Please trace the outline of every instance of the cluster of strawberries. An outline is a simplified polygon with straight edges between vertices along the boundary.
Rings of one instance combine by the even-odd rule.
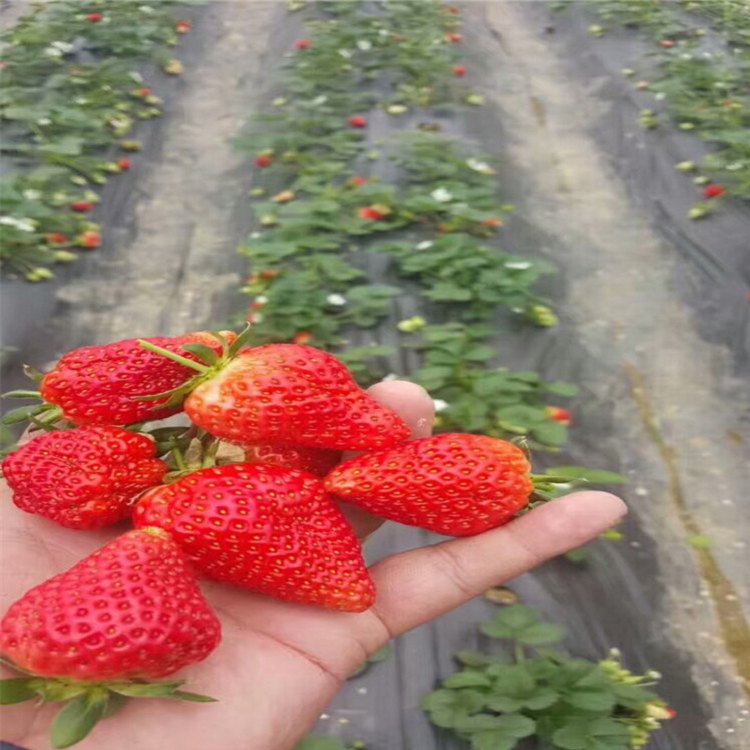
[[[249,330],[241,334],[200,332],[172,338],[134,339],[78,349],[64,356],[40,381],[41,404],[32,420],[47,429],[4,458],[3,472],[18,507],[72,529],[96,529],[130,519],[135,526],[75,566],[31,590],[12,606],[0,625],[0,651],[12,665],[29,676],[20,697],[59,695],[63,684],[78,698],[90,687],[126,696],[195,697],[178,689],[181,683],[147,683],[207,657],[220,643],[220,623],[195,582],[194,574],[290,601],[357,613],[371,607],[376,593],[357,538],[334,498],[356,505],[380,516],[448,535],[472,535],[506,522],[527,504],[535,486],[525,453],[513,444],[491,437],[449,434],[407,442],[411,431],[401,418],[360,389],[346,367],[329,353],[295,343],[247,347]],[[145,425],[184,412],[191,422],[184,426]],[[343,451],[365,452],[341,462]]]

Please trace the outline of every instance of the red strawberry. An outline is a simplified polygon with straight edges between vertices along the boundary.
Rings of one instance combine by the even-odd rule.
[[[348,124],[353,127],[360,128],[366,127],[368,123],[367,119],[363,116],[359,115],[354,115],[356,116],[351,116],[348,120]]]
[[[191,31],[193,26],[192,22],[188,20],[181,19],[176,21],[175,26],[176,31],[181,34],[185,34]]]
[[[69,244],[69,239],[65,234],[59,233],[50,233],[45,236],[49,242],[53,244]]]
[[[675,42],[672,40],[665,39],[660,41],[660,45],[664,48],[671,48],[675,46]]]
[[[128,159],[120,159],[117,163],[119,167],[122,171],[126,171],[130,169],[132,165],[131,161]]]
[[[262,168],[266,168],[270,166],[273,162],[272,156],[265,154],[261,154],[256,157],[254,163],[256,167]]]
[[[293,344],[303,345],[307,344],[314,339],[313,335],[309,332],[304,331],[296,333],[293,339]]]
[[[193,422],[213,435],[240,444],[267,442],[342,450],[368,450],[391,447],[407,439],[410,431],[402,419],[361,390],[344,364],[331,355],[315,348],[291,344],[273,344],[245,350],[215,375],[198,386],[185,400],[185,411]]]
[[[37,675],[66,678],[87,682],[160,678],[207,657],[220,642],[220,623],[202,596],[186,559],[173,539],[161,529],[138,529],[122,535],[66,571],[30,590],[8,610],[0,626],[0,651],[20,667]]]
[[[344,500],[386,518],[451,536],[469,536],[502,525],[528,504],[533,488],[529,463],[523,451],[511,443],[491,437],[463,434],[443,434],[438,436],[416,440],[389,450],[366,454],[346,461],[333,470],[324,482],[327,490]]]
[[[70,528],[81,529],[96,529],[129,518],[133,499],[146,489],[160,483],[168,468],[164,462],[155,458],[155,442],[148,437],[113,426],[89,426],[41,434],[7,456],[2,463],[3,474],[14,493],[13,501],[22,510],[40,515]]]
[[[206,701],[212,699],[178,690],[183,681],[149,683],[143,681],[165,676],[204,659],[217,647],[221,637],[221,624],[199,590],[185,555],[169,535],[159,529],[141,529],[122,535],[68,570],[30,590],[10,608],[0,624],[0,652],[30,676],[5,681],[12,703],[40,696],[42,702],[71,700],[53,724],[53,746],[66,747],[84,738],[109,709],[115,709],[123,697],[154,697]]]
[[[367,178],[360,176],[355,176],[351,178],[351,183],[355,186],[361,186],[366,185],[368,181]]]
[[[376,208],[372,206],[367,206],[359,209],[357,213],[358,217],[362,219],[375,221],[384,219],[387,215]]]
[[[562,424],[568,426],[572,421],[572,413],[568,410],[560,407],[552,406],[546,407],[546,412],[549,418]]]
[[[157,526],[169,531],[199,571],[216,580],[245,587],[286,600],[348,611],[364,611],[374,601],[374,587],[365,567],[358,541],[341,512],[325,491],[322,482],[305,472],[264,465],[230,464],[197,471],[173,483],[148,491],[135,507],[133,517],[136,527]]]
[[[449,33],[444,36],[447,42],[454,43],[459,43],[463,41],[463,37],[460,33],[452,32],[454,33]]]
[[[134,96],[141,98],[145,98],[153,95],[153,89],[149,87],[141,87],[136,89],[132,92]]]
[[[294,44],[296,49],[301,51],[306,50],[310,47],[312,43],[310,39],[297,39]]]
[[[458,77],[462,77],[466,75],[467,70],[465,66],[461,65],[456,65],[453,69],[454,74]]]
[[[103,16],[101,13],[93,12],[86,15],[87,20],[92,23],[98,23],[103,20]]]
[[[724,195],[726,191],[725,187],[719,184],[715,183],[711,183],[706,185],[704,189],[704,196],[707,198],[711,198],[718,197]]]
[[[45,401],[61,407],[64,418],[78,425],[95,424],[110,424],[125,425],[147,420],[161,419],[182,410],[177,406],[164,407],[167,398],[152,401],[142,400],[142,396],[152,396],[179,387],[195,374],[188,366],[168,360],[143,348],[137,339],[130,339],[106,345],[83,347],[66,354],[43,379],[40,390]],[[196,362],[198,358],[182,348],[182,344],[199,343],[209,346],[217,353],[222,353],[221,343],[211,333],[199,332],[171,338],[164,337],[144,339]]]
[[[246,463],[253,464],[264,464],[305,471],[316,476],[323,477],[329,473],[341,460],[341,451],[333,451],[320,448],[315,448],[296,446],[282,446],[265,443],[253,444],[255,445],[244,446]]]
[[[100,247],[102,241],[100,232],[94,231],[85,231],[76,238],[76,244],[81,247],[88,249],[94,249]]]
[[[73,203],[72,203],[70,207],[74,211],[81,213],[88,212],[94,208],[94,203],[89,201],[78,201]]]

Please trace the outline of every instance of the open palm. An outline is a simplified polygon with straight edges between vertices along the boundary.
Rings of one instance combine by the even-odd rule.
[[[488,588],[512,578],[565,551],[581,545],[617,521],[626,511],[621,501],[608,493],[583,492],[549,503],[503,527],[474,537],[455,540],[390,556],[370,569],[379,593],[374,607],[362,614],[347,614],[282,602],[227,586],[205,583],[204,592],[223,623],[223,639],[219,648],[203,663],[185,670],[186,689],[214,696],[218,703],[198,704],[164,700],[132,700],[113,717],[102,722],[88,738],[75,747],[84,750],[290,750],[311,727],[347,677],[388,640],[461,605]],[[90,533],[68,530],[19,510],[4,495],[2,505],[2,579],[3,611],[28,589],[66,569],[117,535],[122,529]],[[3,709],[2,738],[31,750],[49,749],[49,727],[56,707],[41,707],[26,703]],[[432,421],[432,401],[421,388],[401,381],[376,385],[370,392],[377,400],[400,413],[411,426],[413,437],[428,436]],[[361,537],[372,532],[381,522],[355,510],[347,512]]]

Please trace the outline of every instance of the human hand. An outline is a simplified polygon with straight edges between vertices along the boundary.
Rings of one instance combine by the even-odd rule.
[[[487,589],[515,577],[560,554],[585,543],[615,523],[626,511],[621,500],[604,492],[581,492],[550,502],[500,528],[473,537],[458,539],[390,556],[370,568],[379,593],[374,607],[361,614],[349,614],[283,602],[228,586],[206,583],[202,589],[223,623],[223,641],[217,650],[204,662],[185,670],[186,689],[216,697],[217,704],[199,704],[153,699],[131,700],[114,716],[100,723],[89,737],[76,746],[80,750],[290,750],[306,734],[350,674],[388,640],[460,606]],[[99,532],[72,531],[18,510],[3,489],[1,554],[3,612],[28,589],[69,567],[122,532],[120,526]],[[2,709],[2,738],[30,750],[47,750],[54,707],[25,703]],[[432,401],[424,390],[412,384],[397,381],[375,385],[370,392],[380,402],[398,412],[411,425],[413,438],[429,436],[433,413]],[[361,537],[372,532],[381,521],[349,507],[346,511]]]

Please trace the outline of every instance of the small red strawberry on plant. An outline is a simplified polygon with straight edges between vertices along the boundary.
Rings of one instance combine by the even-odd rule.
[[[116,523],[129,517],[134,499],[143,491],[161,482],[169,466],[155,457],[156,445],[149,437],[112,426],[89,426],[45,433],[34,438],[7,456],[2,463],[2,472],[13,493],[13,502],[24,511],[42,516],[69,528],[91,530]]]
[[[72,203],[70,207],[74,212],[84,213],[90,211],[94,208],[95,204],[90,201],[77,201]]]
[[[358,540],[341,512],[325,491],[321,481],[304,472],[265,465],[230,464],[200,470],[170,484],[148,491],[135,506],[133,518],[137,527],[157,526],[169,532],[198,570],[214,580],[241,586],[289,601],[317,605],[333,609],[357,612],[367,609],[374,601],[374,586],[366,570]]]
[[[183,19],[176,20],[175,27],[176,31],[181,34],[185,34],[189,33],[192,29],[193,25],[191,21]]]
[[[459,43],[463,41],[463,36],[459,33],[453,32],[445,35],[445,39],[450,43]]]
[[[299,39],[295,41],[294,45],[297,50],[302,51],[306,50],[310,48],[312,44],[311,39]]]
[[[368,453],[343,462],[325,478],[325,486],[333,495],[379,516],[451,536],[474,535],[506,523],[529,504],[536,487],[540,491],[547,491],[553,482],[568,481],[553,477],[531,476],[529,462],[524,451],[513,443],[486,436],[447,433],[406,443],[393,449]]]
[[[570,425],[572,421],[572,414],[569,410],[555,406],[546,406],[546,415],[552,420],[560,423],[566,426]]]
[[[338,464],[341,459],[342,452],[323,449],[298,446],[282,446],[263,443],[253,445],[243,446],[245,451],[245,462],[249,464],[263,464],[304,471],[319,477],[324,477]]]
[[[667,49],[671,48],[675,46],[675,42],[673,40],[665,39],[659,42],[660,46]]]
[[[132,162],[128,159],[122,159],[118,160],[117,164],[121,171],[128,171],[132,166]]]
[[[85,231],[76,237],[75,242],[77,246],[86,249],[95,249],[101,246],[102,242],[102,238],[100,233],[96,231]]]
[[[461,65],[456,65],[453,69],[454,74],[458,77],[462,77],[466,75],[467,70],[465,66]]]
[[[309,332],[302,331],[296,334],[293,338],[293,343],[299,345],[305,345],[309,343],[314,339],[313,335]]]
[[[254,166],[261,168],[266,168],[270,166],[273,162],[273,158],[271,154],[262,153],[257,156],[254,161]]]
[[[354,115],[349,118],[347,122],[351,126],[357,128],[364,128],[367,126],[368,122],[366,117],[359,115]]]
[[[368,180],[364,177],[358,176],[353,176],[350,181],[353,186],[363,186],[367,184]]]
[[[366,206],[359,209],[357,213],[358,217],[365,220],[370,220],[377,221],[385,219],[391,212],[390,208],[383,205],[378,204],[370,206]]]
[[[722,196],[726,193],[726,189],[723,185],[716,183],[711,183],[706,185],[704,189],[704,196],[708,199]]]
[[[99,720],[111,715],[126,698],[166,698],[205,702],[213,699],[180,690],[183,681],[148,683],[206,658],[219,645],[221,629],[219,621],[200,592],[186,557],[169,535],[160,529],[139,529],[120,536],[67,571],[35,587],[10,607],[0,626],[0,649],[8,665],[26,676],[0,681],[1,702],[8,704],[39,698],[44,702],[67,702],[67,706],[58,714],[52,728],[52,745],[57,748],[67,747],[85,738]]]
[[[93,12],[86,15],[87,20],[92,23],[98,23],[102,21],[104,17],[101,13]]]
[[[142,87],[135,89],[132,93],[132,95],[138,98],[146,98],[153,95],[153,90],[148,87]]]
[[[65,234],[59,233],[50,233],[46,235],[46,239],[52,244],[59,245],[65,245],[70,242],[69,238]]]

